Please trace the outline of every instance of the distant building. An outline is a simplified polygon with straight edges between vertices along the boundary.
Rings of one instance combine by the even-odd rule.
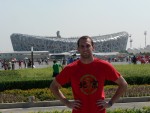
[[[49,53],[56,53],[67,52],[72,50],[76,50],[77,46],[77,44],[76,44],[79,37],[69,38],[65,38],[61,37],[61,38],[57,36],[55,37],[51,37],[35,36],[23,34],[19,34],[15,33],[10,36],[11,40],[14,51],[30,51],[32,46],[34,47],[34,51],[49,51]],[[118,32],[120,33],[116,33],[100,36],[92,36],[92,38],[95,43],[95,51],[98,52],[119,52],[125,50],[127,45],[128,39],[129,36],[127,32]],[[57,35],[59,35],[59,32],[57,32]]]
[[[150,45],[148,45],[144,48],[128,48],[127,51],[129,53],[137,54],[140,53],[150,53]]]

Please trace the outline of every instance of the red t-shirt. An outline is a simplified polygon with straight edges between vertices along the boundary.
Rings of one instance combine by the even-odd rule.
[[[93,62],[89,64],[84,64],[79,60],[75,61],[72,63],[66,66],[56,78],[57,82],[62,85],[66,84],[67,83],[71,83],[73,94],[75,100],[80,100],[82,104],[82,106],[80,110],[73,110],[73,112],[71,113],[103,113],[107,112],[105,110],[101,111],[100,112],[100,108],[96,105],[97,100],[106,98],[105,97],[104,90],[104,86],[105,80],[116,81],[120,76],[120,75],[113,66],[109,63],[105,61],[95,58]]]

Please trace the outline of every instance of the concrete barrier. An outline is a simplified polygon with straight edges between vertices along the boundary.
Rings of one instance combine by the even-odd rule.
[[[0,103],[0,109],[5,109],[18,108],[22,108],[37,107],[44,107],[59,106],[63,106],[65,105],[58,100],[54,100],[56,101],[39,101],[35,102],[37,101],[26,102],[12,103]],[[143,97],[123,97],[118,100],[117,103],[122,103],[137,102],[150,102],[150,96],[147,96]],[[108,99],[110,98],[106,98],[106,101],[110,100]]]

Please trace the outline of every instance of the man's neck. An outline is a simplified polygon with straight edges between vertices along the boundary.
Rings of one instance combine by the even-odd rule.
[[[88,64],[94,61],[94,57],[93,56],[89,58],[80,58],[80,61],[84,64]]]

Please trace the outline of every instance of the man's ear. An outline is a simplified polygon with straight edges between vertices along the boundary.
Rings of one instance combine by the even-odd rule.
[[[79,47],[77,47],[77,52],[79,52]]]

